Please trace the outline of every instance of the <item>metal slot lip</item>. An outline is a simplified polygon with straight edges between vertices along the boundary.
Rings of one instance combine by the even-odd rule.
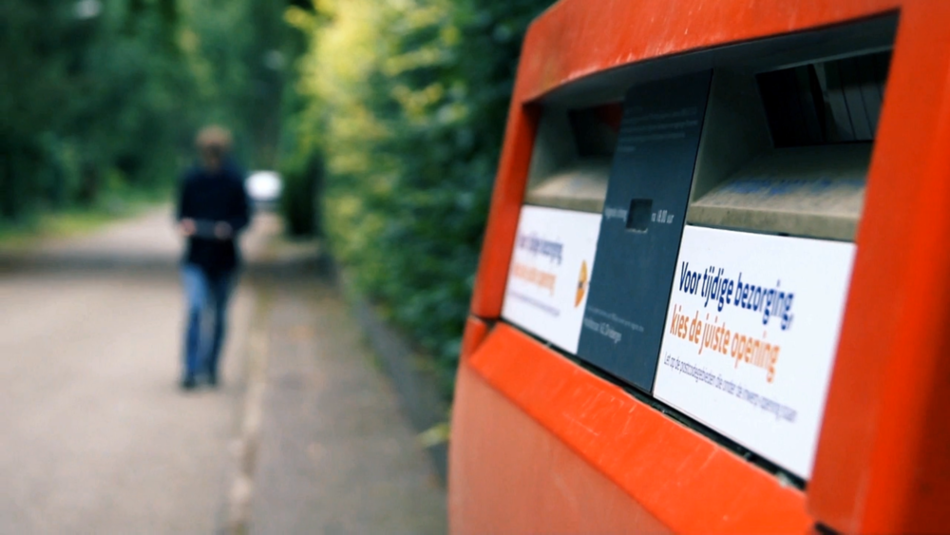
[[[848,241],[853,241],[863,206],[867,174],[871,153],[871,143],[775,149],[757,158],[691,204],[687,214],[687,222],[694,225],[707,226]]]
[[[596,213],[601,213],[603,209],[611,163],[609,159],[591,159],[578,161],[564,169],[542,180],[536,185],[530,188],[526,197],[527,204]]]
[[[588,108],[572,109],[550,107],[544,109],[540,119],[529,171],[528,189],[526,195],[527,204],[585,212],[598,213],[602,212],[623,110],[620,102],[607,103]]]

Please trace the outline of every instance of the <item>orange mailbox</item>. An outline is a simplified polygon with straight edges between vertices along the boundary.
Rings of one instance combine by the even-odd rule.
[[[873,532],[950,532],[950,354],[946,328],[950,313],[950,3],[942,0],[561,0],[533,23],[525,39],[458,376],[450,459],[450,518],[453,533],[560,532]]]

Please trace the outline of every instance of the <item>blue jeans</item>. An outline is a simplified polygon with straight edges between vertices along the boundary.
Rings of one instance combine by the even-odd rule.
[[[187,302],[187,324],[185,336],[184,363],[184,378],[193,378],[201,372],[217,379],[218,364],[226,329],[226,315],[229,297],[237,279],[235,271],[230,271],[211,277],[201,268],[192,264],[185,264],[182,268],[182,276]]]

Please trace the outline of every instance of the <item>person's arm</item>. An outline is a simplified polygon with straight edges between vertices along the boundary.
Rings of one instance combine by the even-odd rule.
[[[217,223],[214,231],[217,237],[222,240],[228,239],[232,239],[248,226],[251,216],[251,203],[249,202],[243,180],[235,180],[234,187],[230,193],[228,212],[230,217]]]
[[[181,178],[179,182],[178,195],[176,206],[176,224],[179,231],[182,235],[187,237],[195,234],[196,230],[196,225],[193,217],[188,186],[190,182],[186,173]]]

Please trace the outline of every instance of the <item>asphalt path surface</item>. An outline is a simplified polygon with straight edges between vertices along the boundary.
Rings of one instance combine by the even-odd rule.
[[[172,229],[169,210],[161,210],[83,238],[48,243],[32,253],[5,253],[0,281],[0,431],[0,533],[213,533],[225,510],[229,444],[235,437],[242,377],[241,349],[254,295],[245,285],[236,293],[231,312],[232,333],[224,357],[223,386],[217,391],[202,390],[185,395],[178,387],[184,306],[177,270],[180,241]]]
[[[227,533],[237,526],[240,533],[443,533],[445,529],[445,494],[385,375],[378,368],[336,287],[308,263],[313,250],[281,243],[276,217],[259,216],[243,239],[249,266],[232,302],[221,387],[185,393],[178,388],[185,305],[177,269],[181,241],[172,228],[169,208],[110,226],[90,236],[48,242],[29,251],[0,249],[0,529],[0,534]]]

